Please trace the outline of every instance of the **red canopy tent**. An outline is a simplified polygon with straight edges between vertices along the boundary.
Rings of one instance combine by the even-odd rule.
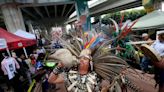
[[[36,40],[33,40],[20,37],[13,34],[9,32],[8,32],[2,28],[0,28],[0,38],[2,38],[6,40],[8,48],[9,49],[11,50],[25,47],[34,45],[35,43],[36,45]],[[0,49],[0,50],[4,50],[2,49]]]

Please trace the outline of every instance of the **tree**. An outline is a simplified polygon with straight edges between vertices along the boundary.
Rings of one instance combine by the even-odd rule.
[[[106,14],[102,20],[102,23],[106,23],[104,24],[108,23],[108,24],[112,22],[109,21],[109,17],[110,18],[114,19],[117,23],[120,23],[121,17],[123,15],[124,15],[124,19],[123,22],[127,21],[125,20],[129,20],[133,21],[145,15],[146,15],[146,11],[144,10],[134,10],[130,11],[127,11],[121,14],[121,12],[118,12]]]

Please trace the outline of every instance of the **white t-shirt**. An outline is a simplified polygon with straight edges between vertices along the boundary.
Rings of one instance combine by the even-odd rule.
[[[46,40],[44,38],[40,39],[42,40],[42,44],[45,44]]]
[[[152,47],[161,55],[159,56],[164,56],[164,41],[163,43],[158,40],[157,40],[150,46]]]
[[[16,68],[19,69],[20,67],[16,60],[14,58],[10,57],[6,58],[5,57],[1,63],[1,67],[4,73],[4,75],[8,75],[9,80],[13,78],[14,77],[16,72]]]
[[[44,48],[43,46],[41,49],[37,49],[37,51],[36,51],[38,55],[41,53],[46,53],[45,49]]]

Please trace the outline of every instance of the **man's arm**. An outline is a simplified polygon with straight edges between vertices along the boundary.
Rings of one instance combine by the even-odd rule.
[[[48,79],[48,82],[52,84],[63,83],[64,81],[64,76],[63,76],[60,74],[56,75],[53,73],[51,73]]]
[[[158,62],[153,62],[153,65],[158,68],[164,69],[164,58],[163,58]]]
[[[7,75],[7,72],[3,64],[3,60],[1,63],[1,68],[4,73],[4,75]]]
[[[14,57],[13,59],[16,66],[16,69],[20,69],[20,65],[19,64]]]
[[[65,82],[64,81],[64,76],[63,76],[59,73],[61,73],[61,68],[64,66],[60,63],[54,68],[53,73],[52,71],[48,79],[48,82],[52,84],[61,83]]]

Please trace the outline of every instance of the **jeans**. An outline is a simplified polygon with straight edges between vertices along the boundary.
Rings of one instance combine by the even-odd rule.
[[[151,61],[150,60],[148,57],[144,56],[141,61],[140,68],[141,66],[141,68],[144,72],[148,71],[148,66],[149,66]]]

